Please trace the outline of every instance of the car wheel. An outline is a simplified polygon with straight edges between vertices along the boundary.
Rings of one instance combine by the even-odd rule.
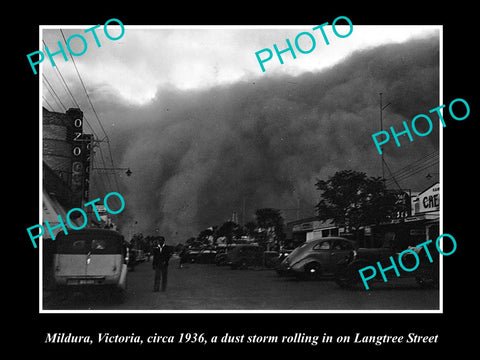
[[[350,264],[345,267],[338,269],[335,275],[335,281],[339,286],[353,290],[357,290],[360,288],[361,280],[359,274],[359,270],[368,265],[363,262],[355,262]]]
[[[316,263],[310,263],[305,266],[305,278],[308,280],[316,280],[320,278],[321,274],[321,268],[320,264]]]

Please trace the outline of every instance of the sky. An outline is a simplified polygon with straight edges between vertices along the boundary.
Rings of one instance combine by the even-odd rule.
[[[140,106],[154,98],[159,87],[174,87],[181,90],[203,88],[240,81],[250,81],[280,74],[296,75],[310,71],[318,71],[329,67],[341,61],[352,52],[386,43],[394,43],[403,42],[415,37],[423,37],[439,31],[437,26],[353,26],[352,34],[345,38],[339,38],[334,35],[330,25],[324,28],[330,45],[325,44],[318,30],[312,30],[315,25],[287,26],[276,28],[269,26],[254,28],[250,26],[238,27],[224,26],[208,27],[204,26],[186,27],[160,27],[126,26],[124,34],[120,39],[115,41],[108,39],[100,28],[96,32],[102,47],[97,47],[91,34],[84,34],[84,30],[91,27],[62,29],[66,39],[75,34],[83,34],[87,42],[86,53],[74,58],[87,86],[94,88],[101,86],[108,86],[114,89],[124,100]],[[254,52],[267,48],[273,49],[273,43],[281,50],[287,47],[287,37],[293,45],[295,37],[301,32],[308,32],[315,36],[316,46],[310,54],[303,54],[296,51],[297,58],[293,59],[289,53],[283,55],[285,64],[281,65],[276,57],[265,63],[266,72],[262,72]],[[52,52],[59,50],[57,42],[63,40],[60,30],[44,28],[43,39]],[[78,81],[72,65],[64,61],[61,55],[56,55],[54,59],[61,71],[72,82]],[[71,41],[71,49],[80,53],[85,47],[78,38]],[[120,36],[120,29],[112,25],[107,28],[112,37]],[[335,25],[339,34],[348,34],[349,25]],[[43,66],[46,75],[54,77],[52,65]],[[308,40],[302,44],[306,49],[310,46]]]
[[[336,37],[329,26],[324,28],[330,44],[323,44],[320,33],[311,31],[315,24],[306,26],[270,27],[126,27],[123,37],[115,41],[107,39],[100,27],[97,32],[101,48],[89,37],[87,52],[75,58],[79,72],[110,141],[115,166],[132,168],[131,178],[118,172],[119,192],[125,197],[126,207],[119,219],[125,235],[135,231],[150,235],[155,229],[167,236],[167,242],[180,242],[212,225],[220,225],[235,213],[242,223],[252,220],[255,209],[268,206],[282,209],[285,220],[293,220],[298,212],[303,217],[312,216],[319,195],[314,183],[346,168],[365,172],[370,176],[380,176],[380,159],[371,138],[372,133],[378,131],[378,93],[383,91],[385,104],[391,102],[384,116],[385,125],[394,125],[439,105],[441,33],[438,28],[419,26],[354,26],[352,34],[345,38]],[[393,173],[439,150],[438,125],[432,135],[398,147],[391,144],[385,145],[385,158]],[[317,39],[316,48],[309,54],[286,55],[282,65],[275,58],[265,64],[266,71],[262,72],[254,53],[277,44],[280,49],[285,47],[287,37],[293,43],[297,33],[309,31]],[[92,129],[102,138],[102,133],[81,86],[71,59],[67,63],[57,54],[57,65]],[[46,85],[47,79],[67,109],[74,106],[56,71],[47,60],[41,67],[43,105],[51,110],[65,112]],[[114,183],[106,174],[94,173],[92,196],[101,196],[111,191]],[[430,184],[424,177],[429,171],[438,171],[431,166],[417,176],[404,179],[399,184],[404,188],[421,191]],[[50,27],[43,32],[43,40],[54,52],[56,42],[62,40],[61,31]],[[104,143],[99,143],[95,158],[110,158]],[[61,27],[66,38],[84,31],[77,27]],[[80,52],[82,45],[78,38],[71,41],[72,50]],[[348,32],[348,26],[336,26],[340,35]],[[111,28],[111,36],[116,37],[120,29]]]

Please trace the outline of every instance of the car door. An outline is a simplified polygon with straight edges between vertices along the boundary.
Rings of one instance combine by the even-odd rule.
[[[320,263],[322,269],[322,273],[327,273],[331,272],[331,266],[330,262],[331,262],[330,256],[332,245],[331,240],[324,240],[320,241],[312,247],[312,257],[316,262]]]
[[[335,269],[337,263],[342,260],[347,256],[348,256],[353,249],[353,246],[351,242],[342,239],[338,239],[333,241],[333,244],[332,249],[330,255],[330,263],[332,271],[332,273]]]

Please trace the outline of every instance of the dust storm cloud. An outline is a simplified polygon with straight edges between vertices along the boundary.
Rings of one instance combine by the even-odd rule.
[[[271,207],[282,209],[286,220],[294,220],[298,204],[300,216],[312,216],[319,195],[314,185],[318,178],[326,178],[338,170],[351,169],[365,172],[370,176],[381,176],[380,158],[370,135],[379,130],[379,92],[383,93],[384,101],[391,103],[384,112],[384,127],[391,126],[400,131],[402,122],[439,105],[439,38],[434,36],[398,44],[385,45],[356,52],[342,62],[324,71],[293,76],[285,75],[272,76],[261,74],[237,83],[200,90],[181,91],[173,87],[158,89],[155,97],[148,105],[129,107],[110,99],[109,110],[104,115],[114,126],[109,130],[116,164],[132,168],[133,176],[121,180],[121,190],[127,205],[122,219],[127,225],[137,221],[136,230],[150,235],[156,228],[172,242],[182,241],[210,225],[219,225],[236,211],[239,221],[251,221],[256,208]],[[414,137],[413,143],[403,138],[402,147],[397,148],[393,141],[385,147],[385,158],[392,170],[397,170],[438,148],[438,121],[432,116],[434,131],[425,138]],[[428,185],[420,175],[401,182],[402,187],[420,191]]]

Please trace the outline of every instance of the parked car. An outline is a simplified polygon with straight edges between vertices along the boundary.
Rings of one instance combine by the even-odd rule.
[[[385,267],[391,266],[390,256],[392,256],[396,264],[398,264],[398,256],[401,251],[393,247],[394,241],[392,241],[379,248],[361,248],[351,251],[351,253],[338,263],[335,275],[335,280],[338,285],[345,288],[352,288],[363,287],[363,283],[359,273],[359,270],[367,266],[373,266],[377,268],[377,276],[369,281],[384,281],[378,270],[377,261]],[[439,255],[435,256],[431,251],[432,262],[429,261],[427,253],[421,248],[414,248],[419,259],[419,264],[415,271],[409,272],[401,272],[401,278],[414,277],[418,284],[423,287],[433,287],[438,286],[439,280]],[[413,268],[417,262],[416,258],[413,254],[407,253],[402,258],[402,264],[407,268]],[[397,279],[397,275],[387,275],[388,281]],[[397,265],[398,269],[401,266]]]
[[[233,249],[227,253],[227,264],[233,269],[245,269],[249,267],[254,265],[261,266],[263,263],[263,250],[260,246],[256,245],[246,244],[241,244],[243,245],[238,245]]]
[[[128,260],[127,264],[130,271],[134,271],[137,264],[143,262],[147,260],[147,257],[144,251],[140,249],[131,248],[127,248],[127,252],[128,256],[127,255]]]
[[[63,233],[59,233],[56,240],[56,249],[54,255],[54,277],[56,285],[60,288],[75,288],[108,287],[118,293],[121,299],[123,297],[126,286],[127,268],[126,250],[124,244],[124,239],[122,235],[115,231],[103,229],[83,229],[71,232],[67,235]]]
[[[276,271],[278,275],[282,276],[287,275],[282,269],[281,266],[281,264],[283,261],[294,249],[281,249],[279,252],[277,257],[271,262],[273,262],[273,266],[272,266]]]
[[[200,248],[189,248],[182,252],[180,255],[182,259],[182,263],[194,263],[197,261],[197,257],[201,250]]]
[[[277,270],[280,275],[293,275],[302,279],[318,279],[325,276],[334,276],[337,263],[351,253],[355,248],[355,242],[341,237],[327,237],[306,242],[292,251],[281,263]]]
[[[194,259],[194,262],[198,263],[209,264],[213,264],[215,261],[215,257],[217,252],[215,249],[207,247],[200,250]]]
[[[217,247],[216,252],[215,258],[214,259],[214,263],[218,266],[222,266],[227,265],[228,260],[227,255],[230,252],[238,245],[234,244],[236,245],[229,245],[225,247]]]
[[[135,254],[134,257],[136,263],[138,263],[146,261],[146,255],[144,251],[140,249],[132,249],[131,251]]]

